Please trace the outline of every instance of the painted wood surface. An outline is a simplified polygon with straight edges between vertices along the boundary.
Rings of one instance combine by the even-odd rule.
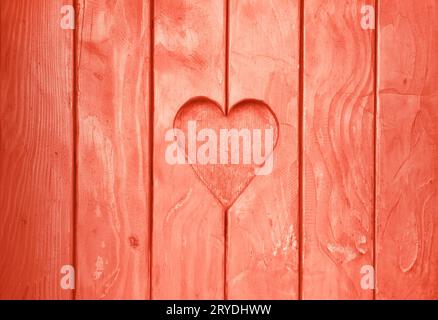
[[[79,27],[77,33],[77,106],[78,118],[77,167],[78,174],[76,246],[77,282],[76,299],[149,299],[149,201],[150,194],[149,179],[149,78],[150,12],[149,2],[138,0],[79,1],[77,11]]]
[[[428,0],[419,2],[411,0],[401,1],[389,0],[380,2],[379,11],[378,102],[377,151],[377,208],[376,212],[377,232],[377,299],[438,299],[438,217],[437,213],[438,201],[438,76],[438,1]]]
[[[72,292],[62,290],[60,284],[62,266],[73,264],[73,231],[72,227],[73,179],[72,159],[73,153],[72,105],[73,99],[72,85],[73,47],[73,31],[60,29],[61,7],[70,1],[46,0],[24,1],[0,1],[0,77],[1,81],[0,100],[0,299],[70,299]]]
[[[368,299],[373,297],[372,291],[362,289],[360,285],[361,275],[360,271],[363,265],[373,265],[373,216],[374,178],[373,180],[374,96],[373,90],[374,84],[374,31],[361,29],[361,8],[367,2],[361,1],[346,1],[313,0],[305,2],[304,13],[304,55],[303,158],[303,246],[302,293],[304,299]]]
[[[271,174],[264,176],[256,176],[229,210],[227,272],[228,299],[297,299],[299,294],[298,283],[299,230],[298,223],[298,123],[299,37],[299,2],[281,0],[269,1],[231,0],[229,10],[229,98],[231,107],[240,100],[249,98],[261,100],[268,104],[276,116],[279,123],[279,139],[273,153],[273,169]]]
[[[76,0],[76,32],[60,29],[61,6],[70,2],[54,0],[1,0],[0,5],[1,44],[0,51],[0,298],[54,299],[313,299],[375,299],[438,298],[438,239],[437,235],[438,115],[438,3],[433,0],[378,0],[378,31],[361,29],[362,6],[375,4],[373,0],[336,1],[332,0],[154,0]],[[254,176],[250,167],[172,165],[165,159],[173,128],[185,130],[184,121],[192,119],[218,130],[221,126],[270,126],[278,129],[272,175]],[[75,292],[60,289],[62,265],[75,264],[77,277]],[[361,289],[362,266],[376,266],[377,291]]]
[[[152,259],[152,299],[223,299],[224,292],[224,210],[218,201],[196,175],[190,165],[172,165],[165,161],[166,148],[171,143],[165,141],[166,132],[172,128],[178,111],[188,100],[198,96],[205,96],[224,107],[225,69],[225,1],[193,0],[162,0],[155,3],[154,22],[154,133],[153,220]]]

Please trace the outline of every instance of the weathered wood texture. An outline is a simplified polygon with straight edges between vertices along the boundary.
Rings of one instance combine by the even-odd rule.
[[[379,2],[378,83],[377,169],[377,208],[376,212],[377,232],[377,299],[438,299],[438,293],[438,126],[438,2],[433,0],[418,1],[408,0],[403,1],[388,0]]]
[[[275,114],[279,123],[279,139],[273,154],[273,169],[271,174],[264,176],[256,176],[229,211],[227,273],[228,299],[296,299],[298,295],[298,263],[299,235],[297,219],[298,215],[298,129],[299,29],[299,1],[278,0],[272,1],[231,0],[229,14],[229,90],[230,108],[240,100],[251,98],[261,100],[268,104]]]
[[[0,298],[37,299],[296,299],[438,299],[438,180],[438,2],[434,0],[348,0],[154,0],[76,0],[76,31],[61,29],[61,7],[74,1],[46,0],[0,0]],[[166,162],[166,132],[192,119],[212,128],[274,126],[279,132],[271,175],[254,177],[248,168],[234,167],[175,165]],[[361,29],[362,6],[378,4],[377,43],[375,31]],[[61,266],[76,263],[76,293],[60,288]],[[361,269],[365,265],[376,266],[376,291],[361,289]],[[300,66],[303,94],[300,101]]]
[[[361,7],[367,2],[358,0],[351,1],[305,0],[304,15],[304,67],[303,148],[304,153],[303,174],[303,246],[302,293],[304,299],[365,299],[372,298],[372,290],[363,290],[360,285],[361,276],[360,272],[362,265],[373,265],[373,198],[374,180],[373,176],[374,100],[374,31],[361,29]]]
[[[0,285],[0,299],[70,299],[73,291],[63,291],[60,285],[62,265],[73,264],[73,231],[72,227],[73,171],[72,86],[73,46],[73,31],[60,28],[61,7],[70,2],[57,0],[17,1],[0,1],[0,77],[1,81],[0,98]]]
[[[190,165],[171,165],[165,161],[166,148],[170,142],[165,142],[165,133],[172,128],[177,111],[190,99],[197,96],[205,96],[224,106],[225,52],[225,11],[224,1],[194,0],[161,0],[155,2],[154,29],[155,34],[154,53],[155,93],[154,114],[154,162],[153,193],[154,197],[152,255],[152,298],[157,299],[173,298],[178,299],[220,299],[224,297],[224,209],[197,176]]]
[[[77,242],[77,299],[84,299],[144,299],[149,297],[149,199],[151,191],[149,185],[149,134],[148,130],[149,100],[149,81],[150,9],[148,1],[136,0],[107,0],[103,1],[78,1],[77,69],[78,121],[79,132],[77,150],[78,181]]]

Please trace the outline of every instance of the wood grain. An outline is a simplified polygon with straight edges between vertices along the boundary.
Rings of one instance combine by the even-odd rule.
[[[154,110],[154,185],[153,236],[152,299],[221,299],[224,295],[223,269],[224,261],[224,214],[220,204],[197,177],[190,165],[169,165],[165,159],[165,151],[170,142],[165,141],[165,132],[173,127],[173,122],[178,110],[190,99],[197,96],[205,96],[224,106],[225,48],[224,1],[194,0],[162,0],[156,2],[154,20],[155,41],[154,46],[155,99]]]
[[[372,30],[363,30],[360,23],[361,17],[360,10],[365,1],[337,1],[312,0],[305,1],[304,14],[304,94],[303,142],[304,158],[303,169],[303,250],[302,291],[304,299],[368,299],[373,297],[372,290],[362,290],[360,284],[361,277],[360,270],[363,265],[373,265],[373,198],[374,180],[373,176],[374,98],[373,90],[374,68],[374,35]]]
[[[0,299],[71,299],[72,291],[62,289],[60,285],[62,265],[73,264],[72,200],[73,196],[72,172],[73,156],[72,102],[73,31],[60,29],[61,7],[70,1],[47,0],[27,1],[0,1],[0,75],[1,82],[0,97],[0,280]]]
[[[249,98],[262,100],[269,105],[274,112],[280,124],[279,129],[280,136],[277,146],[274,150],[273,170],[271,174],[264,176],[257,176],[229,210],[227,272],[228,299],[296,299],[298,295],[298,264],[299,234],[297,222],[298,212],[298,70],[299,58],[299,1],[231,0],[229,14],[230,25],[229,68],[229,82],[230,106],[243,99]]]
[[[150,195],[149,180],[149,134],[148,130],[149,98],[149,71],[150,13],[149,2],[138,0],[108,0],[104,1],[80,1],[77,45],[78,117],[78,190],[77,235],[77,267],[78,281],[76,298],[81,299],[144,299],[149,297],[149,199]]]
[[[377,258],[377,299],[438,299],[438,217],[437,213],[438,201],[438,81],[438,2],[432,0],[418,1],[408,0],[402,1],[389,0],[380,2],[379,15],[378,70],[379,74],[378,91],[377,164]]]
[[[434,0],[348,0],[155,0],[0,0],[0,299],[363,299],[438,299],[438,2]],[[193,117],[209,128],[278,125],[280,138],[274,151],[274,171],[266,176],[247,177],[253,168],[221,167],[192,168],[189,164],[171,165],[165,160],[167,131]],[[378,4],[378,33],[361,29],[362,6]],[[62,5],[77,3],[76,32],[60,28]],[[76,265],[76,292],[60,288],[62,265]],[[376,291],[361,289],[361,268],[365,265],[376,266]],[[186,103],[186,113],[177,114]]]

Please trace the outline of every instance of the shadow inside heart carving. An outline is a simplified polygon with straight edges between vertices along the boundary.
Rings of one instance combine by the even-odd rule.
[[[251,99],[243,100],[232,106],[228,114],[224,114],[220,105],[216,102],[206,97],[196,97],[186,102],[178,111],[174,120],[174,128],[182,134],[184,138],[178,138],[178,146],[183,149],[186,160],[190,163],[195,173],[224,208],[229,208],[245,189],[256,175],[268,175],[272,169],[274,157],[273,151],[277,144],[279,133],[279,125],[276,116],[267,104],[262,101]]]

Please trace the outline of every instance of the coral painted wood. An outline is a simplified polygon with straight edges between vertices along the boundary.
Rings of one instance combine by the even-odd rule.
[[[304,299],[372,299],[373,291],[361,288],[362,266],[373,266],[373,217],[374,181],[373,174],[374,126],[374,31],[361,29],[361,9],[365,2],[360,0],[350,1],[306,0],[304,10],[304,52],[303,163],[303,244],[302,293]]]
[[[77,199],[78,203],[76,232],[77,270],[78,275],[76,297],[80,299],[149,299],[149,199],[151,191],[149,184],[149,79],[150,9],[148,1],[136,0],[81,1],[77,14],[80,18],[78,22],[77,53],[77,103],[79,132],[77,150],[78,182]]]
[[[154,159],[153,194],[152,289],[152,299],[222,299],[224,295],[224,216],[223,208],[194,172],[190,165],[172,165],[166,162],[165,156],[167,145],[165,138],[166,132],[173,127],[175,117],[178,111],[188,100],[198,96],[205,96],[224,107],[225,48],[224,1],[161,0],[155,2],[154,29],[155,33],[154,50],[154,84],[155,88],[154,109]]]
[[[60,284],[62,266],[73,264],[73,129],[73,31],[60,28],[61,7],[72,2],[58,0],[2,1],[0,3],[0,36],[1,40],[0,59],[0,272],[0,299],[72,299],[72,290],[62,290]]]
[[[149,0],[0,0],[0,299],[438,299],[438,2],[434,0]],[[75,266],[75,290],[62,288],[65,267]],[[73,4],[77,4],[74,31],[65,24]],[[378,18],[373,30],[373,7]]]
[[[298,214],[298,134],[299,24],[299,1],[279,0],[272,1],[258,0],[230,0],[229,5],[229,94],[230,106],[243,99],[258,99],[269,105],[279,122],[279,139],[273,154],[273,170],[269,175],[256,177],[228,211],[229,218],[227,228],[227,297],[231,299],[295,299],[299,296],[298,273],[299,237]]]
[[[388,0],[380,1],[379,12],[378,70],[379,74],[378,90],[377,163],[377,206],[376,210],[377,234],[376,238],[377,246],[377,284],[376,299],[438,299],[438,126],[438,2],[433,0],[418,1],[408,0],[402,1]]]

